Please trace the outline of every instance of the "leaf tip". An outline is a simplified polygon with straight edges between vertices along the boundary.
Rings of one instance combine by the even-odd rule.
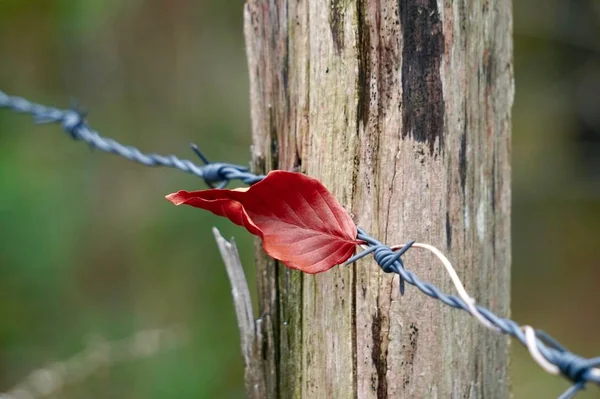
[[[185,202],[185,197],[184,199],[182,195],[183,191],[179,191],[179,192],[166,195],[165,198],[172,203],[177,206]]]

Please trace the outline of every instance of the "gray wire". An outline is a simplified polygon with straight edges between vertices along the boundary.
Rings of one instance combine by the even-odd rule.
[[[250,185],[261,181],[265,176],[251,173],[246,167],[224,163],[211,163],[193,146],[194,150],[206,164],[199,166],[188,160],[182,160],[173,155],[165,156],[153,153],[146,154],[132,146],[125,146],[112,139],[102,137],[88,126],[82,113],[76,109],[62,110],[33,103],[23,98],[9,96],[0,90],[0,108],[8,108],[15,112],[33,115],[37,123],[60,123],[63,129],[72,139],[82,141],[95,148],[124,157],[147,166],[163,166],[178,169],[201,178],[212,188],[216,184],[220,189],[234,179]],[[413,285],[426,295],[439,300],[448,306],[469,312],[469,306],[458,297],[445,294],[432,284],[422,281],[414,274],[405,268],[401,258],[402,254],[414,243],[410,242],[399,251],[393,251],[389,246],[385,245],[358,228],[358,239],[363,240],[369,248],[349,259],[347,263],[351,263],[371,253],[378,264],[386,273],[394,273],[400,275],[400,291],[404,294],[404,282]],[[600,385],[600,357],[592,358],[585,358],[572,353],[543,331],[536,330],[536,345],[547,361],[556,366],[564,377],[570,380],[573,384],[559,399],[569,399],[584,388],[588,382]],[[503,332],[512,336],[527,346],[526,337],[522,327],[512,320],[500,317],[483,307],[476,305],[477,309],[484,318]]]

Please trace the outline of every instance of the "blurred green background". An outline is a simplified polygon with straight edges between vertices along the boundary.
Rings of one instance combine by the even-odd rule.
[[[237,236],[252,287],[254,283],[251,237],[222,220],[186,207],[176,209],[161,197],[182,188],[197,189],[204,187],[199,179],[166,169],[150,170],[111,155],[97,154],[62,136],[57,126],[33,126],[29,118],[0,110],[0,392],[9,390],[35,369],[82,351],[90,334],[117,340],[144,329],[180,325],[187,329],[187,340],[177,349],[162,351],[154,356],[105,368],[84,381],[66,385],[60,398],[130,397],[135,398],[243,398],[243,373],[236,326],[228,282],[209,229],[216,224],[226,236]],[[145,150],[194,157],[184,146],[194,140],[213,159],[247,164],[250,141],[248,79],[242,30],[242,0],[138,0],[132,1],[0,0],[0,90],[47,104],[67,107],[70,94],[92,111],[88,119],[98,131]],[[515,0],[515,58],[516,92],[513,138],[513,270],[512,315],[517,321],[545,329],[575,351],[591,357],[600,353],[600,101],[600,2],[592,0]],[[513,345],[512,378],[515,398],[554,397],[568,386],[567,381],[544,374],[519,345]],[[592,387],[581,398],[599,397],[599,391]]]

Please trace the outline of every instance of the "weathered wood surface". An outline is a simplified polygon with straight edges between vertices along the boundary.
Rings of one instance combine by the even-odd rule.
[[[251,90],[253,153],[257,171],[297,168],[325,183],[361,226],[387,244],[397,244],[412,239],[433,244],[448,253],[472,297],[504,317],[509,314],[510,240],[510,116],[513,93],[511,1],[507,0],[455,1],[429,0],[249,0],[244,11]],[[269,397],[338,398],[430,398],[508,398],[508,339],[483,330],[468,314],[451,309],[409,287],[402,298],[398,292],[398,278],[382,273],[371,259],[315,276],[301,275],[267,259],[258,249],[259,290]],[[432,256],[414,250],[405,255],[407,267],[446,292],[454,292],[445,272]]]
[[[266,397],[265,387],[266,379],[264,373],[264,365],[262,359],[262,337],[260,333],[262,328],[254,319],[254,313],[249,289],[237,247],[234,240],[226,241],[217,228],[213,227],[213,234],[222,257],[231,287],[233,301],[240,334],[241,351],[243,356],[245,369],[244,378],[245,391],[249,399],[262,399]]]

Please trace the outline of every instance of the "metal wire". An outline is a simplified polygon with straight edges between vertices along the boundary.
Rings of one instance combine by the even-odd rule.
[[[416,287],[425,294],[442,302],[451,307],[463,310],[471,314],[474,305],[479,314],[496,329],[517,339],[533,353],[541,355],[545,361],[535,360],[541,363],[546,362],[551,366],[548,370],[556,370],[574,384],[559,399],[569,399],[584,388],[589,383],[594,383],[600,386],[600,357],[592,358],[585,358],[572,353],[543,331],[535,330],[535,334],[511,320],[496,315],[482,306],[465,303],[461,298],[445,294],[432,284],[422,281],[413,273],[405,268],[401,258],[402,254],[410,248],[414,242],[410,242],[397,251],[370,236],[363,230],[358,228],[358,239],[363,241],[368,249],[350,258],[348,264],[372,253],[375,260],[385,273],[394,273],[400,275],[400,289],[403,294],[405,282]],[[153,153],[146,154],[132,146],[125,146],[112,139],[102,137],[88,126],[83,113],[76,109],[62,110],[33,103],[23,98],[10,96],[0,90],[0,108],[8,108],[15,112],[31,114],[37,123],[59,123],[72,139],[82,141],[95,148],[124,157],[147,166],[163,166],[178,169],[201,178],[211,187],[223,188],[233,179],[251,185],[260,181],[266,176],[251,173],[247,167],[224,163],[210,163],[195,145],[191,146],[205,164],[200,166],[188,160],[182,160],[173,155],[166,156]]]
[[[178,169],[204,179],[207,184],[212,187],[216,183],[223,187],[229,180],[240,180],[246,184],[252,184],[259,181],[262,177],[249,173],[247,167],[224,163],[206,163],[202,167],[189,160],[181,159],[173,155],[162,155],[154,153],[144,153],[135,147],[123,145],[112,139],[103,137],[89,127],[85,119],[85,114],[77,109],[63,110],[34,103],[20,97],[9,96],[0,90],[0,108],[7,108],[18,113],[25,113],[33,115],[35,122],[39,124],[48,123],[60,123],[63,129],[72,139],[85,142],[91,147],[110,153],[115,154],[146,166],[156,167],[160,166]],[[207,161],[194,145],[191,145],[195,152],[201,157],[203,161]]]

